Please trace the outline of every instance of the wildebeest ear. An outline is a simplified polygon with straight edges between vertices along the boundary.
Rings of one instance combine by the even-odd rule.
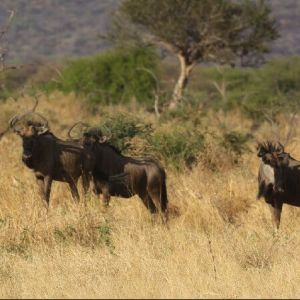
[[[37,135],[41,135],[45,133],[49,130],[49,128],[44,126],[40,126],[42,127],[37,127],[35,128],[37,133]]]
[[[257,152],[257,156],[260,157],[262,157],[265,151],[262,150],[264,149],[262,143],[257,143],[256,148]]]

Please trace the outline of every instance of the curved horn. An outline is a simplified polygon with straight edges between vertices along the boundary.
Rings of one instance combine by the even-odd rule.
[[[77,122],[70,127],[70,129],[69,129],[67,134],[70,139],[73,140],[76,138],[72,137],[71,133],[72,131],[76,126],[80,124],[84,127],[86,128],[90,127],[90,125],[81,121]]]
[[[35,97],[36,101],[34,105],[31,109],[20,115],[16,115],[11,118],[9,122],[9,128],[11,128],[15,131],[18,131],[15,128],[16,123],[23,119],[25,116],[31,113],[35,112],[35,110],[38,104],[38,99],[36,98]]]
[[[34,114],[38,116],[42,119],[43,119],[45,123],[40,127],[44,127],[48,128],[48,121],[42,114],[35,112],[33,112]]]

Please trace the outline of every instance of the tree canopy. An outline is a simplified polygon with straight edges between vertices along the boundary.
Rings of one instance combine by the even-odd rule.
[[[181,67],[180,77],[174,89],[172,102],[174,107],[179,102],[191,71],[196,64],[206,62],[226,63],[235,64],[239,61],[242,66],[258,64],[263,61],[263,55],[269,51],[270,42],[278,37],[276,22],[271,15],[271,9],[264,0],[243,0],[239,1],[229,0],[149,0],[145,1],[137,0],[123,0],[119,8],[120,16],[130,24],[138,34],[141,39],[145,42],[154,44],[178,56]]]

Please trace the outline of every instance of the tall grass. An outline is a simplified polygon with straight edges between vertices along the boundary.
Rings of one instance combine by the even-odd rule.
[[[0,297],[9,298],[198,298],[293,298],[299,295],[299,227],[300,210],[294,207],[284,206],[280,231],[275,234],[268,208],[264,202],[256,200],[258,160],[255,154],[255,140],[249,140],[249,152],[243,152],[235,165],[230,162],[230,156],[220,144],[215,144],[215,139],[207,140],[202,154],[197,157],[197,164],[191,169],[183,167],[179,171],[167,166],[167,185],[170,204],[170,219],[169,228],[162,225],[159,218],[150,216],[137,196],[130,199],[113,198],[109,208],[101,207],[101,200],[90,194],[78,204],[73,203],[67,185],[55,182],[52,190],[50,210],[47,214],[38,196],[33,174],[21,162],[21,142],[18,136],[7,134],[0,142],[0,251],[1,255],[0,270]],[[117,113],[129,114],[129,110],[123,107],[103,107],[101,116],[92,114],[72,94],[67,97],[58,93],[41,99],[38,111],[47,116],[54,132],[61,137],[65,136],[66,130],[76,117],[96,124]],[[244,131],[250,131],[251,124],[239,114],[233,113],[227,115],[216,113],[205,117],[202,126],[208,123],[211,131],[220,131],[220,122],[228,128],[244,127]],[[23,97],[17,102],[9,101],[1,105],[0,129],[4,127],[9,116],[16,111],[31,105],[32,99]],[[260,139],[268,137],[273,129],[266,123],[257,130],[255,138]],[[296,158],[300,156],[299,140],[293,139],[287,148]],[[157,126],[151,114],[138,110],[136,114],[142,116],[143,120]],[[283,114],[278,134],[283,137],[288,130],[286,118]],[[172,123],[164,125],[165,133],[172,130]],[[299,134],[298,122],[294,138]],[[209,168],[213,162],[216,168]]]

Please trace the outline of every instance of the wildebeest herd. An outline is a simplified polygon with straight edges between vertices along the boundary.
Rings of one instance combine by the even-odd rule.
[[[63,140],[57,137],[51,132],[46,119],[40,114],[35,111],[38,100],[32,109],[20,115],[14,116],[9,122],[8,128],[0,134],[0,139],[10,128],[22,138],[23,148],[22,160],[27,167],[33,170],[40,189],[41,196],[46,207],[49,208],[51,185],[53,180],[68,183],[74,200],[79,201],[79,195],[77,187],[78,180],[81,176],[84,194],[88,192],[91,181],[93,185],[93,192],[97,195],[103,194],[103,203],[108,206],[111,196],[116,196],[127,198],[138,195],[147,209],[152,213],[159,213],[165,223],[168,219],[168,203],[166,183],[166,174],[164,170],[158,163],[151,159],[133,158],[122,155],[119,150],[109,143],[111,136],[103,135],[100,129],[91,127],[87,124],[79,122],[70,127],[67,140]],[[261,160],[258,175],[258,190],[257,199],[263,197],[266,203],[271,207],[276,227],[279,228],[280,220],[283,204],[285,203],[300,207],[300,162],[291,157],[280,143],[266,141],[257,145],[257,155]],[[83,125],[84,129],[79,137],[74,138],[71,134],[73,130],[79,124]],[[29,115],[37,115],[42,121],[24,120]]]
[[[136,159],[124,156],[113,146],[109,144],[109,137],[103,135],[99,129],[87,127],[80,137],[75,139],[70,134],[74,126],[70,127],[68,140],[59,139],[51,132],[46,119],[41,115],[35,112],[36,105],[24,114],[14,116],[9,122],[9,128],[0,134],[0,138],[10,128],[22,138],[23,148],[22,160],[28,168],[33,169],[44,204],[48,209],[52,181],[66,182],[69,186],[74,199],[79,201],[79,195],[77,187],[78,179],[82,177],[83,191],[87,193],[91,180],[94,185],[93,191],[98,195],[103,194],[104,204],[109,205],[110,196],[117,196],[128,198],[134,195],[138,195],[148,210],[152,213],[160,213],[164,222],[168,220],[168,204],[166,184],[166,175],[164,170],[156,161],[149,159]],[[29,115],[37,115],[42,121],[24,120]]]

